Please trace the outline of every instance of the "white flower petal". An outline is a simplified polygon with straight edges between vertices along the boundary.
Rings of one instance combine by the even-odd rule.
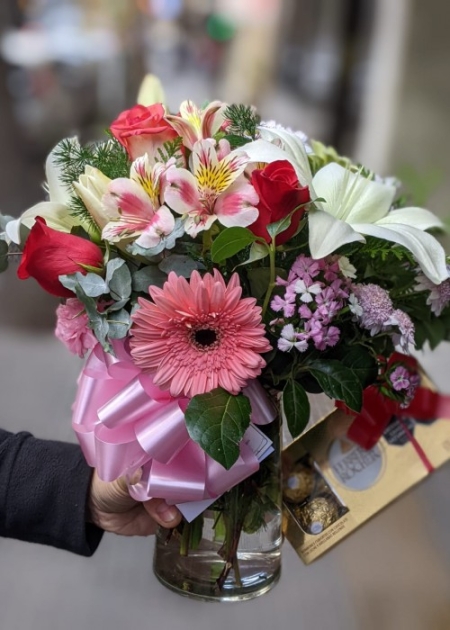
[[[149,73],[144,78],[142,81],[138,92],[137,103],[144,106],[149,106],[158,103],[165,103],[165,95],[163,87],[159,78],[154,75]]]
[[[341,246],[351,242],[358,241],[365,242],[364,237],[356,232],[350,225],[333,217],[333,216],[322,210],[313,209],[308,213],[309,231],[309,245],[312,257],[315,259],[323,258],[337,250]]]
[[[12,242],[20,245],[20,226],[23,225],[31,230],[37,216],[44,218],[48,226],[61,232],[69,233],[74,226],[79,224],[77,218],[70,215],[68,207],[62,204],[53,202],[40,202],[28,210],[23,213],[19,219],[9,222],[6,227],[6,233]]]
[[[443,223],[438,217],[428,210],[417,207],[409,207],[390,211],[384,218],[375,222],[378,225],[384,225],[388,227],[393,224],[404,224],[415,227],[422,230],[426,230],[432,228],[439,228],[443,227]]]
[[[437,240],[429,234],[415,227],[403,224],[390,224],[388,228],[381,225],[363,224],[354,224],[353,228],[361,233],[397,243],[405,247],[412,252],[423,272],[434,284],[439,284],[448,278],[445,251]]]
[[[62,171],[61,166],[57,164],[55,154],[60,148],[60,142],[51,152],[47,157],[45,166],[47,186],[49,194],[50,201],[66,205],[68,205],[70,201],[70,193],[67,187],[61,183],[61,179]],[[79,147],[79,142],[77,137],[65,139],[76,147]]]
[[[279,127],[275,128],[259,127],[261,137],[265,140],[273,141],[275,139],[281,140],[283,149],[290,158],[292,163],[296,169],[301,184],[311,186],[312,182],[312,175],[307,153],[303,142],[299,136]]]
[[[325,200],[322,204],[323,209],[336,218],[351,223],[364,223],[368,222],[372,223],[382,218],[387,214],[396,194],[396,186],[388,185],[370,180],[335,163],[331,163],[319,170],[314,177],[313,184],[316,194]]]
[[[258,162],[267,163],[271,163],[278,160],[287,160],[294,168],[301,185],[308,185],[310,188],[310,192],[312,199],[316,196],[312,188],[312,180],[311,171],[307,169],[302,165],[297,163],[296,159],[290,154],[279,147],[269,142],[260,139],[245,145],[241,149],[233,151],[230,155],[234,154],[238,151],[240,152],[245,151],[249,158],[249,161],[254,163]]]

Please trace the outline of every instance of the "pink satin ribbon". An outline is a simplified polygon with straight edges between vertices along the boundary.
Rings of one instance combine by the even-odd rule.
[[[129,480],[138,469],[143,469],[140,482],[130,486],[130,492],[139,502],[154,498],[163,498],[172,503],[214,499],[259,469],[259,462],[249,447],[241,442],[239,459],[228,471],[203,451],[197,443],[190,439],[185,424],[184,411],[189,401],[185,398],[175,399],[155,385],[150,376],[144,374],[134,365],[123,341],[113,341],[114,356],[105,352],[99,344],[93,349],[78,379],[78,389],[73,408],[72,424],[86,459],[90,466],[95,467],[101,480],[112,481],[124,475]],[[261,425],[270,423],[276,416],[276,410],[259,382],[254,380],[242,391],[250,400],[252,407],[251,422]]]

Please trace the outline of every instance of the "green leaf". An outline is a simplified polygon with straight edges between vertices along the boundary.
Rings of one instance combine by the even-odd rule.
[[[130,328],[131,322],[130,315],[125,309],[121,309],[121,310],[113,312],[108,313],[107,319],[109,327],[108,335],[112,339],[121,339],[125,338]]]
[[[268,244],[255,241],[251,245],[248,259],[236,266],[242,266],[262,259],[269,255],[269,249]]]
[[[133,291],[148,293],[149,285],[154,285],[161,288],[167,279],[167,275],[155,265],[149,265],[135,272],[132,276],[132,285]]]
[[[286,419],[288,428],[293,438],[298,437],[304,430],[309,420],[310,412],[310,404],[305,389],[297,382],[293,380],[289,380],[284,387],[282,394],[282,407],[284,415]]]
[[[329,397],[344,401],[348,407],[355,411],[360,411],[362,404],[362,387],[359,379],[352,369],[343,365],[341,361],[333,360],[317,360],[308,364],[308,368],[310,372],[318,382],[324,391]]]
[[[123,259],[116,258],[109,261],[107,265],[106,281],[109,285],[109,289],[111,296],[114,300],[122,300],[130,297],[132,289],[132,283],[130,270]]]
[[[218,263],[223,261],[239,252],[255,241],[256,237],[250,230],[242,227],[231,227],[223,230],[214,241],[211,248],[211,257],[213,262]]]
[[[94,273],[88,273],[84,275],[79,272],[76,272],[76,278],[79,284],[82,288],[85,294],[89,297],[98,297],[104,294],[108,293],[108,287],[104,279],[100,276]]]
[[[358,378],[363,388],[365,388],[376,380],[378,373],[378,366],[376,360],[368,350],[359,345],[350,348],[346,347],[342,348],[345,352],[340,360],[341,360],[342,364],[351,369]]]
[[[159,269],[168,275],[172,271],[178,275],[186,278],[190,277],[193,271],[199,268],[198,263],[188,256],[174,254],[163,259],[159,265]]]
[[[249,139],[238,135],[232,134],[231,134],[223,136],[225,137],[223,138],[229,142],[232,149],[237,148],[243,146],[249,142]]]
[[[9,248],[8,244],[4,241],[0,239],[0,272],[1,272],[5,271],[8,267],[8,254]]]
[[[251,288],[251,294],[258,299],[265,295],[270,281],[270,268],[266,267],[261,267],[253,269],[249,269],[247,273]],[[286,271],[280,268],[276,268],[275,271],[276,276],[286,277]]]
[[[190,436],[204,451],[228,470],[235,463],[239,456],[239,444],[250,422],[251,406],[249,399],[241,394],[235,396],[230,394],[220,387],[208,393],[194,396],[189,403],[185,414],[186,426]]]
[[[271,238],[275,238],[279,234],[288,229],[291,223],[293,213],[290,214],[276,222],[267,225],[267,230]]]

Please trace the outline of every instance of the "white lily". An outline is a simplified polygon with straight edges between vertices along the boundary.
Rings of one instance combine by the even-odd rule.
[[[409,207],[391,210],[396,191],[395,186],[370,180],[335,163],[331,163],[318,171],[313,179],[313,186],[316,195],[325,201],[316,204],[317,208],[309,211],[309,243],[312,257],[317,259],[327,256],[343,245],[356,241],[365,241],[364,235],[371,236],[402,245],[412,253],[425,275],[437,285],[448,277],[445,252],[437,240],[424,230],[442,226],[441,220],[428,210],[416,207]]]
[[[141,105],[148,106],[158,103],[165,103],[165,93],[161,82],[158,77],[149,73],[144,78],[142,81],[138,92],[137,103]]]
[[[74,226],[79,224],[79,220],[75,217],[71,216],[69,207],[70,195],[69,190],[60,182],[61,170],[55,159],[56,146],[47,158],[45,167],[46,175],[46,186],[49,197],[49,201],[41,202],[26,211],[17,219],[9,222],[6,226],[6,233],[8,238],[14,243],[20,245],[21,241],[20,234],[21,226],[31,229],[35,222],[37,216],[44,218],[48,226],[59,231],[69,233]],[[77,138],[72,138],[72,142],[78,142]]]
[[[108,186],[111,180],[98,169],[89,165],[85,166],[85,173],[80,176],[78,182],[73,182],[73,187],[77,194],[81,199],[85,205],[89,213],[97,225],[102,229],[110,221],[110,217],[106,213],[101,200],[108,190]]]

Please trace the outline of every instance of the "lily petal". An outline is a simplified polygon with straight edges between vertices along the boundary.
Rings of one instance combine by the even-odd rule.
[[[165,93],[161,82],[158,77],[149,73],[144,78],[142,81],[138,92],[137,103],[144,106],[149,106],[158,103],[165,103]]]
[[[365,242],[364,237],[360,234],[350,225],[344,221],[337,219],[330,214],[320,209],[311,209],[308,214],[309,232],[309,244],[311,255],[314,259],[320,259],[332,253],[343,245],[356,241]]]
[[[387,215],[394,199],[396,192],[395,186],[369,180],[358,173],[354,173],[336,163],[330,163],[318,171],[314,177],[313,184],[317,195],[325,200],[322,204],[323,209],[338,219],[352,223],[373,223]]]
[[[313,199],[316,195],[312,186],[312,178],[310,169],[303,168],[292,155],[279,147],[265,140],[260,139],[244,145],[241,149],[232,151],[229,155],[233,155],[244,150],[248,157],[250,162],[257,163],[257,162],[270,163],[280,160],[286,160],[292,165],[295,170],[300,184],[310,186],[310,194]]]
[[[23,225],[30,229],[34,224],[37,216],[44,218],[48,226],[61,232],[69,233],[73,227],[79,224],[78,219],[70,215],[69,211],[67,206],[60,203],[50,202],[40,202],[22,214],[20,218],[9,222],[6,226],[5,230],[9,239],[16,244],[20,245],[20,226]]]
[[[47,187],[50,200],[60,204],[69,205],[70,201],[70,193],[67,187],[61,183],[61,179],[62,171],[61,166],[57,163],[55,154],[59,149],[61,145],[57,144],[47,157],[45,167]],[[65,139],[77,148],[80,147],[79,142],[77,137]]]
[[[307,153],[303,141],[299,136],[284,129],[274,128],[260,127],[259,130],[262,138],[269,141],[278,140],[282,141],[282,146],[284,150],[292,159],[292,163],[297,165],[298,170],[297,174],[301,173],[299,179],[301,184],[311,186],[312,182],[312,174]]]
[[[448,278],[448,273],[446,263],[446,257],[444,249],[434,237],[418,228],[410,225],[390,223],[389,227],[385,227],[379,224],[375,225],[371,224],[353,224],[352,227],[359,232],[366,235],[372,236],[402,245],[411,251],[425,275],[435,284],[439,284]]]
[[[393,210],[386,215],[383,219],[376,221],[376,225],[380,225],[388,227],[392,224],[403,224],[412,226],[422,230],[426,230],[432,228],[439,228],[443,227],[442,221],[435,215],[431,212],[425,209],[417,207],[408,207],[399,209]]]

